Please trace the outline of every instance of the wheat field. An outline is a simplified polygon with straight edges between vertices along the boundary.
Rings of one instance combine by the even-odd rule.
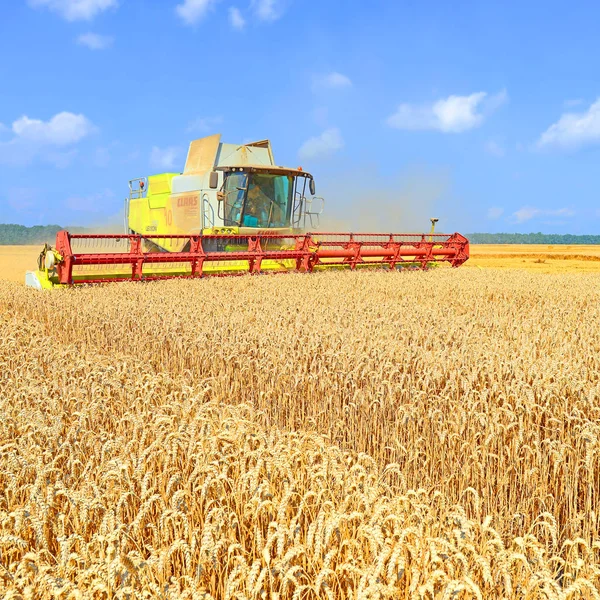
[[[310,599],[422,598],[433,599],[600,598],[599,496],[600,492],[600,275],[592,273],[541,274],[528,271],[460,268],[411,273],[345,272],[111,285],[40,293],[6,281],[0,291],[0,592],[4,598],[187,598]]]

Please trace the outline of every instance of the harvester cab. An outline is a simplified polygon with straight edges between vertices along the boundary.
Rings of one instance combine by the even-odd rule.
[[[290,169],[282,167],[236,166],[232,167],[218,167],[217,172],[223,171],[224,181],[217,195],[218,204],[217,219],[226,227],[240,228],[241,232],[246,228],[254,228],[278,231],[288,229],[306,230],[308,224],[312,229],[318,222],[318,217],[323,211],[324,199],[315,197],[315,185],[313,177],[301,169]],[[320,200],[321,204],[318,211],[311,210],[316,200]]]
[[[318,226],[318,216],[323,212],[324,200],[315,198],[315,184],[312,175],[301,168],[293,169],[275,165],[271,146],[268,140],[238,145],[222,143],[218,134],[191,142],[183,173],[165,173],[132,180],[129,184],[130,195],[126,200],[126,233],[149,237],[178,235],[249,234],[264,231],[276,234],[302,230]],[[162,238],[168,248],[155,241],[151,243],[167,251],[181,251],[187,242],[173,238]]]
[[[131,180],[125,206],[125,234],[72,234],[67,231],[58,231],[55,247],[45,246],[40,255],[38,270],[26,272],[26,285],[39,289],[114,281],[144,281],[183,277],[197,277],[264,273],[307,272],[330,269],[378,268],[393,271],[399,268],[426,268],[433,264],[445,262],[456,268],[469,258],[469,241],[459,233],[445,234],[434,233],[435,218],[430,233],[332,233],[314,232],[324,205],[323,199],[317,197],[313,176],[299,167],[295,169],[276,165],[270,143],[266,140],[239,145],[223,143],[219,134],[191,141],[183,173],[158,174]]]

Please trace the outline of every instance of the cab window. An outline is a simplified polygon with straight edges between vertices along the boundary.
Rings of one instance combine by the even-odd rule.
[[[239,226],[242,214],[244,202],[245,190],[247,183],[247,174],[242,172],[232,172],[227,175],[224,188],[225,197],[224,201],[225,205],[224,210],[224,222],[225,226]]]
[[[293,184],[293,177],[288,175],[279,175],[264,173],[252,173],[248,181],[248,192],[243,214],[242,225],[247,227],[270,228],[285,227],[289,225]]]

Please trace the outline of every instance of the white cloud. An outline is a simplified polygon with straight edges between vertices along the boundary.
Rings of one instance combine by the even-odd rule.
[[[63,112],[56,115],[47,121],[23,116],[13,122],[11,128],[12,138],[4,142],[0,142],[0,163],[15,166],[26,166],[37,158],[61,168],[68,166],[76,155],[78,151],[70,147],[98,130],[85,115]]]
[[[194,25],[201,21],[216,4],[220,0],[184,0],[183,3],[177,5],[175,10],[185,23],[189,25]]]
[[[352,86],[352,82],[349,77],[338,72],[333,72],[323,75],[314,77],[312,88],[315,93],[326,89],[334,89],[347,88]]]
[[[284,11],[283,0],[252,0],[252,6],[257,17],[262,21],[274,21],[280,18],[283,14]]]
[[[246,24],[246,22],[240,10],[236,7],[229,7],[229,17],[230,23],[233,28],[237,30],[243,30]]]
[[[504,209],[500,207],[489,207],[487,215],[488,219],[494,220],[500,218],[504,213]]]
[[[90,49],[95,50],[100,50],[105,49],[111,46],[114,40],[113,36],[107,36],[89,32],[78,36],[76,41],[80,45],[86,46]]]
[[[575,212],[571,209],[567,208],[553,209],[541,209],[529,206],[525,206],[512,214],[513,220],[517,223],[522,223],[538,217],[570,217],[575,215]]]
[[[60,168],[67,167],[76,155],[78,150],[68,148],[98,130],[87,117],[67,112],[63,112],[54,116],[48,122],[23,116],[13,122],[11,127],[12,138],[4,142],[0,142],[0,163],[16,167],[29,165],[36,158]]]
[[[505,155],[505,151],[504,147],[497,142],[490,139],[484,146],[486,152],[491,155],[500,158]]]
[[[485,92],[479,92],[466,96],[460,96],[452,95],[447,98],[439,100],[432,104],[414,105],[407,103],[400,104],[396,112],[387,119],[387,124],[394,128],[406,130],[436,130],[446,133],[459,133],[480,126],[486,116],[495,110],[506,101],[507,95],[505,91],[501,91],[500,93],[490,96]]]
[[[547,148],[551,147],[572,149],[591,144],[600,143],[600,97],[586,111],[577,113],[564,113],[557,122],[553,124],[542,134],[537,143],[537,148]]]
[[[339,128],[329,128],[318,136],[309,139],[303,143],[298,152],[300,158],[309,160],[315,158],[328,156],[345,146]]]
[[[180,154],[180,149],[176,147],[167,147],[162,149],[156,146],[151,149],[150,163],[153,168],[164,169],[173,169]]]
[[[70,145],[79,141],[96,130],[94,126],[84,115],[67,112],[61,112],[46,122],[38,119],[31,119],[24,115],[12,123],[12,130],[16,138],[39,144],[46,144],[60,146]]]
[[[223,122],[223,118],[220,116],[216,116],[214,117],[204,117],[198,118],[190,122],[187,127],[187,132],[214,133],[215,128]]]
[[[40,7],[45,7],[54,12],[55,12],[68,21],[86,20],[90,20],[102,12],[110,8],[116,8],[118,4],[117,0],[29,0],[29,5],[35,8]]]

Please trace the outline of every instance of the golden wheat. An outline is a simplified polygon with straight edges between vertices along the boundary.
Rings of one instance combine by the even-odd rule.
[[[599,492],[600,488],[599,276],[437,270],[429,273],[336,273],[104,286],[42,294],[7,283],[0,295],[0,592],[12,598],[449,598],[600,598]]]

